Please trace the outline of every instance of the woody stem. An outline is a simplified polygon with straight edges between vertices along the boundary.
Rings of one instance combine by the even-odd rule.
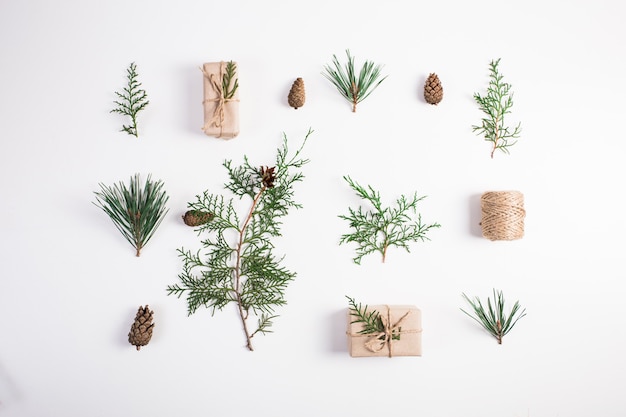
[[[267,187],[263,186],[254,199],[250,209],[241,229],[239,233],[239,239],[236,250],[236,263],[234,271],[235,277],[235,291],[240,317],[247,342],[247,347],[250,351],[254,351],[251,340],[254,333],[251,334],[247,325],[247,309],[244,308],[241,296],[241,287],[242,283],[241,271],[242,253],[246,229],[253,216],[255,210],[259,202],[262,195]]]

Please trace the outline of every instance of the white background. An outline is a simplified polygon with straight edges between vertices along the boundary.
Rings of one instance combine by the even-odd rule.
[[[318,1],[64,0],[4,0],[0,6],[0,284],[0,414],[12,417],[81,416],[318,416],[613,417],[626,415],[626,321],[624,317],[625,154],[624,129],[626,82],[624,7],[620,1],[445,1],[433,2]],[[187,318],[185,301],[165,294],[182,270],[177,248],[200,249],[200,238],[180,220],[188,203],[205,190],[226,194],[224,159],[240,164],[246,154],[254,165],[272,165],[284,131],[295,148],[311,126],[315,131],[305,149],[305,180],[296,187],[296,199],[304,205],[285,219],[282,238],[275,240],[277,253],[285,255],[284,265],[299,274],[289,287],[272,335],[254,337],[255,352],[248,352],[234,307],[211,316],[206,308]],[[391,248],[386,264],[373,255],[354,265],[354,246],[337,244],[349,226],[337,216],[361,203],[342,179],[343,174],[379,189],[386,203],[414,191],[428,197],[418,206],[425,221],[443,225],[428,234],[432,241],[411,245],[411,253]],[[345,294],[367,304],[415,304],[423,313],[423,357],[351,358],[345,349]],[[135,172],[162,180],[170,198],[168,216],[139,257],[93,200],[99,183],[126,182]],[[241,134],[230,142],[203,135],[201,63],[231,59],[239,64]],[[501,58],[500,70],[516,94],[510,123],[522,122],[522,137],[509,154],[489,155],[489,144],[471,132],[482,116],[471,96],[487,87],[489,61]],[[480,236],[479,196],[490,189],[523,191],[527,213],[524,239],[494,243]],[[366,59],[382,64],[387,80],[352,113],[349,105],[320,73],[335,53],[343,62],[348,47],[359,65]],[[509,302],[519,300],[528,313],[500,345],[462,312],[462,293],[484,297],[500,288]],[[110,113],[115,92],[125,85],[125,69],[134,61],[151,103],[139,117],[140,139],[119,132],[124,117]],[[147,304],[156,312],[153,341],[138,353],[126,340],[137,306]],[[438,73],[445,90],[444,102],[434,107],[423,102],[422,85],[430,72]],[[294,111],[285,100],[296,77],[303,77],[308,97],[304,107]]]

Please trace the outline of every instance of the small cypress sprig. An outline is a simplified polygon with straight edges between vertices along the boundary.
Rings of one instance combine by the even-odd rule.
[[[491,157],[492,159],[497,148],[508,155],[509,148],[515,144],[521,133],[521,123],[512,129],[504,124],[505,115],[511,113],[511,109],[513,105],[513,94],[511,91],[511,85],[503,81],[503,77],[498,68],[501,58],[490,62],[489,66],[490,76],[490,80],[486,95],[483,96],[478,93],[474,93],[474,98],[479,106],[480,110],[484,112],[487,117],[483,118],[481,125],[476,125],[472,126],[473,131],[480,135],[484,136],[485,141],[492,142]]]
[[[135,174],[130,180],[129,186],[121,182],[112,186],[106,186],[100,183],[101,191],[95,192],[96,198],[95,205],[103,210],[111,219],[127,241],[136,249],[136,256],[139,257],[142,249],[152,237],[168,211],[165,205],[169,198],[163,189],[164,183],[160,181],[152,182],[150,174],[147,178],[145,184],[141,187],[139,174]]]
[[[365,61],[358,74],[355,68],[354,57],[350,56],[350,51],[346,50],[348,62],[342,66],[335,54],[333,57],[333,66],[325,65],[323,75],[327,79],[335,86],[342,96],[352,104],[352,112],[356,112],[356,106],[373,92],[387,76],[381,77],[382,65],[376,65],[370,61]]]
[[[238,82],[238,78],[235,78],[236,74],[237,67],[235,62],[230,61],[226,63],[225,72],[222,79],[222,88],[225,99],[232,99],[239,86]]]
[[[183,248],[178,251],[183,263],[183,271],[179,275],[180,283],[167,286],[167,294],[179,297],[186,295],[188,314],[194,314],[201,306],[210,309],[212,314],[231,303],[236,304],[249,351],[253,351],[252,338],[258,333],[269,333],[275,315],[274,308],[286,304],[285,291],[288,284],[297,274],[282,266],[283,256],[275,257],[272,239],[281,235],[281,218],[287,215],[290,209],[302,207],[294,199],[294,185],[305,178],[299,169],[310,161],[299,156],[313,130],[309,130],[300,148],[291,156],[288,148],[287,137],[283,134],[283,144],[277,151],[275,166],[253,166],[246,155],[242,164],[235,167],[229,159],[223,163],[229,176],[224,188],[240,199],[245,198],[250,200],[250,208],[242,217],[238,214],[232,199],[228,200],[222,195],[212,194],[207,191],[196,197],[196,201],[188,204],[190,209],[213,214],[211,221],[202,224],[196,229],[198,233],[208,233],[208,237],[201,241],[207,258]],[[248,320],[252,315],[257,316],[257,327],[254,331],[249,327]]]
[[[348,221],[354,232],[342,235],[340,243],[356,242],[358,246],[356,251],[357,255],[353,260],[356,264],[360,264],[362,257],[374,252],[379,252],[382,256],[382,262],[385,262],[388,247],[393,246],[403,248],[409,253],[409,243],[430,240],[426,235],[430,229],[440,227],[439,223],[423,224],[420,213],[415,220],[411,215],[417,213],[417,205],[425,196],[418,197],[416,192],[411,198],[401,195],[396,201],[395,207],[383,207],[381,200],[380,193],[368,185],[366,189],[348,176],[343,176],[344,179],[356,193],[359,197],[367,201],[373,206],[373,210],[366,210],[359,206],[357,209],[349,208],[349,215],[339,215],[340,218]]]
[[[356,300],[346,295],[349,303],[350,315],[354,318],[351,322],[351,324],[357,323],[361,323],[363,327],[358,333],[361,334],[370,334],[382,332],[385,330],[379,313],[375,310],[371,311],[367,311],[368,306],[367,305],[363,307],[361,303],[356,304]]]
[[[471,299],[463,293],[462,296],[471,306],[473,310],[473,315],[462,309],[463,312],[477,322],[493,336],[497,339],[498,344],[502,344],[502,338],[512,329],[519,319],[525,316],[525,309],[520,310],[521,306],[517,300],[508,315],[504,312],[505,300],[502,291],[497,291],[493,288],[493,306],[491,299],[487,297],[487,308],[486,310],[478,296]],[[519,316],[515,317],[518,312]]]
[[[349,324],[362,323],[363,328],[356,333],[361,334],[376,334],[385,332],[385,326],[380,316],[379,312],[375,310],[368,311],[368,305],[362,306],[361,302],[357,304],[354,299],[346,295],[349,303],[350,315],[354,318]],[[400,340],[400,334],[392,334],[392,340]],[[384,340],[384,335],[379,338]]]
[[[127,86],[123,88],[123,92],[115,92],[119,99],[113,102],[118,106],[110,111],[112,113],[118,113],[130,117],[131,121],[130,125],[123,125],[121,130],[138,138],[137,117],[138,113],[146,107],[150,103],[147,99],[147,94],[144,90],[140,88],[142,84],[137,80],[138,76],[136,69],[136,65],[133,61],[127,70],[127,78],[128,82]]]

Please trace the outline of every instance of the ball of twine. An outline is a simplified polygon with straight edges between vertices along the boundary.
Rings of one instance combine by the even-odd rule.
[[[482,217],[481,224],[483,236],[491,240],[513,240],[522,238],[524,234],[524,225],[525,211],[524,207],[523,194],[517,191],[500,191],[496,192],[485,192],[481,197],[481,207]]]

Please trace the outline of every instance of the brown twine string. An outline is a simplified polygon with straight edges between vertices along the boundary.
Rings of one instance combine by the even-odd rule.
[[[524,219],[526,213],[524,207],[524,198],[522,193],[517,191],[502,191],[500,192],[485,192],[481,197],[481,205],[482,217],[481,224],[483,236],[491,240],[513,240],[522,238],[524,234]]]
[[[211,102],[217,102],[213,117],[205,124],[202,130],[206,132],[213,125],[220,128],[220,132],[217,137],[222,137],[223,123],[225,118],[224,105],[226,102],[233,101],[238,101],[238,99],[226,99],[224,96],[224,92],[222,87],[222,83],[224,72],[225,62],[221,60],[219,75],[212,73],[207,73],[202,67],[200,68],[206,78],[210,81],[218,96],[213,99],[205,99],[202,103]]]
[[[364,337],[370,338],[365,343],[365,347],[370,351],[376,353],[387,347],[388,351],[388,357],[393,357],[393,336],[396,335],[412,333],[419,333],[422,331],[417,329],[405,330],[401,330],[399,327],[401,323],[412,311],[408,311],[391,326],[390,313],[390,308],[386,304],[386,316],[381,317],[381,321],[383,322],[384,330],[380,332],[364,334],[360,333],[352,334],[354,333],[348,333],[349,336]]]

